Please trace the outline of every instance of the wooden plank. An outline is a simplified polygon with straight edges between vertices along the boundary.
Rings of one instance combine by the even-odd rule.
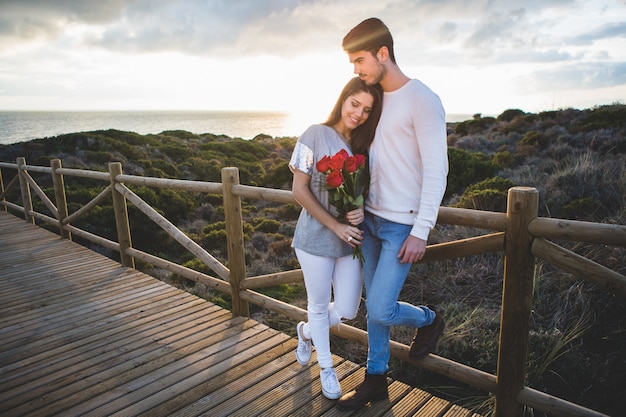
[[[51,391],[49,387],[41,387],[35,392],[30,391],[24,396],[35,398],[45,396],[47,405],[46,409],[31,408],[32,401],[14,409],[20,413],[27,412],[34,417],[48,413],[66,412],[70,415],[81,415],[109,400],[125,393],[117,391],[121,385],[126,384],[158,370],[163,367],[175,362],[186,363],[185,357],[202,348],[220,349],[221,342],[228,344],[228,337],[233,344],[247,330],[242,331],[242,323],[245,327],[257,325],[249,320],[238,318],[201,331],[189,330],[163,338],[156,343],[150,338],[144,341],[135,339],[132,346],[128,346],[122,353],[85,369],[79,374],[70,374],[56,381]],[[71,411],[64,411],[72,406]],[[256,328],[253,332],[260,331]],[[227,337],[225,342],[222,337]]]
[[[282,384],[284,380],[298,375],[304,373],[307,368],[300,365],[295,361],[295,356],[292,350],[282,357],[267,364],[245,378],[241,378],[231,382],[223,387],[220,391],[223,401],[207,410],[203,410],[201,415],[205,415],[213,417],[227,417],[257,397],[269,391],[273,388]]]
[[[79,361],[75,361],[51,373],[44,374],[42,377],[19,386],[19,389],[13,389],[1,394],[2,398],[7,397],[0,406],[0,409],[24,403],[28,399],[46,395],[48,400],[52,400],[57,393],[50,395],[50,390],[58,391],[60,387],[64,387],[63,391],[70,391],[75,388],[79,390],[89,386],[90,378],[95,379],[95,383],[101,382],[107,375],[106,371],[110,371],[113,367],[118,366],[122,367],[127,366],[134,367],[139,364],[143,355],[152,355],[147,360],[156,358],[163,353],[158,351],[163,347],[153,343],[169,333],[152,335],[149,333],[144,336],[140,329],[136,335],[131,335],[117,344],[107,345],[105,349],[97,349],[91,352],[87,351],[78,357]],[[195,329],[183,329],[183,332],[173,327],[174,334],[170,335],[168,341],[173,342],[195,334]],[[211,319],[217,322],[223,321],[223,315]],[[70,385],[78,381],[77,388]],[[212,332],[220,331],[217,327]],[[101,376],[94,375],[102,372]]]
[[[194,302],[195,300],[175,292],[171,293],[168,292],[155,297],[154,303],[136,305],[136,302],[123,311],[119,310],[114,314],[104,317],[99,321],[85,325],[77,323],[74,327],[62,333],[53,333],[47,337],[41,337],[31,343],[27,352],[21,347],[9,350],[6,345],[1,348],[0,359],[13,359],[22,360],[27,357],[31,357],[36,354],[42,351],[50,351],[54,348],[64,345],[76,339],[84,338],[88,336],[106,331],[110,328],[132,323],[134,319],[140,320],[150,313],[155,314],[160,312],[154,308],[169,308]],[[37,349],[37,346],[42,344],[46,346],[42,349]],[[68,320],[76,321],[76,318],[69,317]],[[14,353],[18,355],[14,357],[9,356]]]
[[[384,415],[384,417],[407,416],[415,414],[433,395],[419,389],[414,389],[409,392]]]
[[[449,402],[443,399],[436,397],[431,397],[422,408],[419,409],[414,415],[414,417],[440,417],[452,406]]]
[[[254,321],[239,317],[208,302],[116,262],[7,213],[0,213],[0,336],[4,342],[0,346],[0,415],[63,416],[220,416],[352,416],[411,415],[429,394],[396,381],[390,381],[390,400],[374,404],[356,412],[338,412],[333,401],[323,398],[315,356],[309,366],[301,367],[295,360],[296,340]],[[362,382],[365,369],[335,356],[336,369],[343,389],[346,393]],[[427,412],[447,412],[446,417],[469,416],[470,412],[441,400],[427,403]]]
[[[304,380],[302,385],[293,385],[294,392],[285,398],[272,404],[266,409],[259,408],[257,411],[245,410],[250,412],[249,416],[263,416],[267,415],[278,416],[296,416],[294,415],[306,416],[319,415],[333,407],[336,402],[326,399],[321,392],[321,383],[319,377],[319,368],[318,366],[311,376],[313,382]],[[345,361],[340,363],[335,367],[339,381],[343,391],[345,392],[345,378],[352,374],[360,369],[357,365],[349,361]],[[232,416],[248,417],[236,411]]]
[[[143,410],[137,415],[141,417],[164,416],[169,416],[185,407],[194,408],[193,404],[197,402],[199,403],[206,402],[209,395],[224,386],[229,381],[233,381],[242,378],[246,378],[250,373],[255,372],[260,367],[286,354],[295,350],[296,344],[293,339],[286,339],[279,344],[264,352],[255,354],[253,357],[240,357],[245,360],[235,364],[232,360],[229,368],[224,370],[219,376],[208,379],[205,378],[200,384],[177,395],[170,395],[166,401],[153,408]],[[238,354],[232,357],[238,359]],[[214,374],[220,372],[215,369]]]
[[[286,337],[274,331],[269,330],[236,345],[232,353],[221,352],[213,358],[202,361],[201,365],[205,364],[208,366],[197,366],[185,368],[183,372],[179,372],[150,385],[140,392],[135,392],[125,400],[132,404],[119,410],[110,416],[124,417],[130,413],[134,415],[164,403],[168,399],[184,393],[200,385],[208,379],[217,378],[224,381],[222,375],[224,369],[232,367],[239,363],[249,360],[250,355],[255,355],[286,341]],[[236,353],[227,360],[220,359],[223,355]]]
[[[209,378],[215,378],[222,370],[220,366],[230,367],[235,362],[248,359],[260,345],[264,348],[275,345],[285,340],[281,335],[263,325],[247,320],[243,325],[252,327],[239,332],[228,338],[216,337],[216,341],[202,348],[198,344],[206,342],[198,340],[197,347],[190,349],[184,359],[166,363],[149,373],[143,372],[125,384],[117,387],[115,391],[110,391],[96,399],[99,403],[99,407],[84,415],[106,416],[119,415],[135,415],[145,408],[152,408],[160,404],[165,400],[164,396],[168,396],[178,392],[183,392],[186,387],[192,387]],[[76,410],[83,416],[82,404],[80,409],[69,410],[74,414]],[[89,403],[90,407],[95,401],[91,400]],[[234,359],[233,355],[240,355]]]
[[[149,341],[172,328],[176,328],[179,331],[201,325],[213,325],[230,318],[227,312],[218,309],[211,314],[206,315],[204,310],[199,311],[193,316],[176,320],[163,319],[149,323],[149,326],[138,330],[136,326],[126,330],[123,326],[122,331],[113,337],[97,340],[92,337],[93,343],[80,345],[80,350],[63,350],[59,353],[42,352],[39,356],[40,361],[35,363],[34,370],[26,367],[20,367],[14,375],[8,374],[3,382],[11,385],[20,386],[30,382],[29,389],[57,380],[65,374],[70,374],[74,372],[81,372],[84,367],[92,366],[116,356],[122,351],[138,347],[133,338],[138,334],[148,345]],[[12,393],[8,392],[0,394],[0,400]],[[14,395],[20,394],[17,391]]]
[[[27,325],[18,329],[13,326],[9,327],[10,334],[5,336],[5,348],[8,349],[46,338],[61,334],[66,330],[71,330],[76,326],[77,318],[80,318],[80,325],[86,325],[93,324],[106,317],[134,308],[139,305],[146,305],[150,303],[149,295],[155,295],[163,289],[158,286],[150,286],[136,289],[127,293],[113,293],[120,298],[106,299],[98,303],[70,308],[58,314],[53,314],[49,320],[44,312],[39,315],[46,318],[46,322]],[[176,292],[172,291],[172,295]]]
[[[117,285],[106,287],[94,287],[91,294],[83,291],[75,292],[69,290],[64,294],[47,293],[38,300],[33,300],[33,304],[27,304],[27,300],[23,301],[23,308],[18,312],[13,311],[2,320],[2,324],[10,320],[12,325],[9,329],[14,335],[17,328],[27,328],[27,325],[21,323],[32,323],[34,318],[46,316],[46,324],[51,325],[60,318],[60,322],[67,314],[79,315],[99,307],[112,309],[117,304],[122,304],[126,299],[129,303],[139,298],[145,298],[146,293],[160,292],[167,290],[171,292],[173,288],[166,289],[153,281],[143,280],[134,281],[122,281]],[[7,331],[6,327],[2,328],[0,334]],[[94,298],[94,293],[97,293],[98,298]],[[17,315],[11,319],[10,315]]]
[[[453,404],[449,410],[445,413],[443,417],[470,417],[472,416],[472,412],[457,405]]]
[[[264,383],[266,378],[287,366],[293,366],[295,359],[293,352],[297,343],[292,340],[285,344],[287,339],[282,338],[280,356],[276,357],[265,356],[262,365],[254,368],[254,372],[249,372],[241,375],[241,370],[233,372],[225,372],[233,368],[230,364],[216,363],[214,373],[221,376],[216,382],[205,377],[202,388],[207,394],[188,405],[169,415],[173,417],[192,416],[198,416],[208,412],[209,415],[214,416],[215,408],[227,401],[234,396],[260,381]],[[238,355],[241,360],[250,359],[251,355],[257,356],[252,352],[242,352]],[[237,409],[234,408],[228,412],[233,412]]]
[[[255,398],[232,414],[232,416],[247,417],[257,414],[270,415],[264,411],[288,397],[292,398],[291,396],[298,392],[303,392],[308,394],[308,401],[314,395],[321,395],[321,385],[319,377],[320,369],[317,363],[312,359],[310,365],[306,366],[298,373],[287,377],[281,380],[280,384],[268,390],[265,382],[259,384],[249,391],[256,392]],[[339,357],[333,356],[333,362],[338,370],[344,370],[343,363],[344,359]],[[334,401],[326,400],[325,403],[330,406],[334,405]],[[291,400],[291,409],[293,409],[293,403]]]
[[[90,327],[91,331],[83,333],[74,340],[64,340],[53,349],[43,350],[37,354],[22,354],[23,359],[17,360],[11,366],[3,367],[3,381],[15,384],[20,384],[30,379],[42,377],[37,371],[45,370],[47,374],[56,372],[69,364],[75,363],[69,359],[73,359],[77,362],[82,355],[95,349],[100,349],[97,354],[112,348],[114,344],[122,340],[127,340],[136,327],[143,327],[146,337],[150,336],[150,332],[158,332],[160,326],[173,326],[198,325],[197,319],[211,317],[210,310],[199,300],[191,300],[192,302],[172,306],[172,308],[163,308],[163,304],[158,304],[148,311],[134,310],[137,320],[128,319],[128,324],[117,320],[107,323],[106,327]],[[178,313],[184,316],[169,321],[169,317]],[[214,305],[215,310],[219,313],[227,313]],[[13,381],[14,378],[29,378],[24,381]],[[165,323],[163,319],[168,319]]]

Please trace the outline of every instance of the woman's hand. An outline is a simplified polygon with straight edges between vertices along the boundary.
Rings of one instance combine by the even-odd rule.
[[[333,230],[336,235],[342,240],[347,243],[352,247],[360,246],[363,238],[363,232],[358,227],[341,223],[337,223],[337,226]]]
[[[347,213],[346,218],[351,224],[341,223],[322,206],[312,193],[309,187],[311,177],[307,174],[296,170],[294,174],[292,189],[293,194],[297,201],[315,218],[326,227],[331,230],[343,241],[354,247],[360,246],[362,238],[362,231],[356,226],[362,222],[364,218],[364,212],[362,207]]]
[[[351,211],[346,214],[346,219],[349,223],[349,224],[354,226],[358,225],[363,222],[364,218],[364,211],[362,206],[352,211]]]
[[[362,206],[356,209],[351,211],[346,214],[346,219],[350,224],[338,223],[334,230],[335,234],[341,239],[353,247],[360,246],[363,238],[363,232],[356,226],[364,221],[364,211]]]

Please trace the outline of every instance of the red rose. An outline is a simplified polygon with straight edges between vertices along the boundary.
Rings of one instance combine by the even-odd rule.
[[[357,154],[356,153],[355,158],[357,162],[357,169],[363,167],[366,161],[366,157],[362,154]]]
[[[316,169],[320,172],[325,173],[330,170],[329,161],[330,163],[330,158],[328,155],[324,155],[316,164]]]
[[[345,160],[347,156],[347,151],[345,154],[341,152],[338,152],[338,153],[331,157],[329,163],[330,168],[333,170],[339,170],[343,168]]]
[[[327,185],[334,188],[338,188],[339,187],[343,184],[344,180],[343,174],[339,171],[333,171],[327,175],[326,181]]]
[[[350,173],[355,172],[358,168],[357,158],[350,156],[345,160],[344,167],[345,172]]]

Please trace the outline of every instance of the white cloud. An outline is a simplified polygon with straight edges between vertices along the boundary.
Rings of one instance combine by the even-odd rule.
[[[307,0],[82,0],[8,0],[0,1],[0,108],[182,108],[300,109],[310,113],[326,113],[352,70],[340,48],[341,38],[351,27],[366,17],[377,16],[387,23],[395,37],[398,62],[407,75],[423,79],[439,92],[452,113],[497,112],[513,107],[550,105],[559,97],[572,102],[558,104],[578,107],[593,100],[595,93],[599,104],[622,99],[626,82],[626,4],[620,0],[386,0],[349,0],[343,1]]]

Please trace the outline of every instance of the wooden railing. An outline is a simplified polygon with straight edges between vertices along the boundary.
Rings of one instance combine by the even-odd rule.
[[[0,204],[7,210],[11,209],[23,214],[26,221],[33,223],[37,220],[57,227],[62,238],[72,239],[72,234],[118,252],[123,265],[133,267],[136,258],[232,296],[232,310],[235,315],[249,316],[249,302],[296,320],[306,320],[306,311],[302,309],[253,291],[259,288],[303,281],[301,269],[259,276],[246,276],[241,206],[242,197],[282,203],[294,203],[295,199],[290,191],[240,185],[237,167],[222,168],[222,183],[180,180],[124,175],[120,163],[109,163],[109,172],[62,168],[60,159],[53,159],[50,167],[27,165],[24,158],[18,158],[16,164],[0,162]],[[423,263],[497,252],[505,254],[497,376],[432,354],[420,361],[409,359],[407,345],[391,341],[391,353],[395,357],[469,385],[495,394],[495,415],[499,417],[523,416],[525,406],[557,416],[603,416],[603,414],[525,386],[526,366],[535,261],[535,257],[543,259],[626,300],[626,277],[549,241],[555,239],[626,247],[626,226],[564,220],[538,217],[538,191],[529,187],[514,187],[509,190],[507,212],[502,213],[443,207],[439,209],[438,223],[482,229],[493,233],[477,237],[428,246]],[[229,268],[225,266],[129,189],[131,185],[182,190],[223,195]],[[132,204],[211,269],[217,276],[208,275],[133,248],[127,208],[128,201]],[[118,241],[112,241],[73,226],[73,222],[111,196],[113,203]],[[68,213],[63,176],[83,177],[107,183],[101,193],[73,213]],[[367,345],[366,331],[345,325],[332,331],[345,339]],[[43,191],[29,173],[33,172],[51,174],[54,188],[54,203]],[[33,211],[31,189],[42,200],[54,217]],[[19,185],[22,205],[6,200],[7,193]],[[16,175],[5,184],[2,169],[17,171]]]

